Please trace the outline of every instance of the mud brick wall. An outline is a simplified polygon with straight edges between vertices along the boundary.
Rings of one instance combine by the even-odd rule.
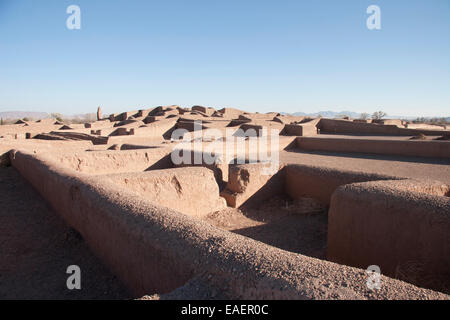
[[[353,184],[340,187],[333,195],[329,215],[328,246],[328,259],[343,264],[359,267],[366,267],[370,265],[379,265],[382,273],[408,282],[446,292],[450,291],[450,201],[448,197],[449,187],[438,182],[433,184],[421,183],[417,181],[406,180],[402,181],[388,181]]]
[[[187,167],[185,168],[179,168],[160,170],[154,170],[145,172],[113,174],[102,177],[125,189],[136,192],[146,199],[160,205],[191,216],[202,218],[211,212],[223,209],[227,206],[224,198],[219,197],[219,187],[216,181],[212,170],[202,167]]]
[[[392,140],[349,139],[341,138],[333,138],[299,137],[297,140],[297,147],[303,150],[314,151],[339,152],[347,152],[391,155],[440,158],[450,158],[450,142],[446,141],[414,141]]]
[[[285,172],[285,188],[286,192],[291,198],[296,199],[304,197],[310,197],[318,200],[325,205],[330,205],[331,197],[333,193],[339,186],[351,183],[369,181],[399,179],[397,178],[379,174],[370,174],[350,171],[346,171],[320,167],[315,167],[304,165],[299,165],[289,164],[284,168]]]

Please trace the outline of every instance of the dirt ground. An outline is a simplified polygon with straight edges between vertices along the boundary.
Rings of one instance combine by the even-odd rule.
[[[285,250],[321,259],[326,259],[327,229],[327,209],[323,207],[314,200],[309,198],[294,201],[286,196],[278,196],[267,200],[255,208],[244,208],[240,209],[230,208],[215,212],[209,214],[205,220],[210,223],[218,227],[265,243]]]
[[[0,168],[0,299],[122,299],[133,298],[116,277],[110,273],[91,252],[79,234],[65,224],[45,203],[36,191],[12,168]],[[65,273],[68,265],[78,265],[81,270],[81,290],[69,290],[66,286],[67,279],[70,275]]]

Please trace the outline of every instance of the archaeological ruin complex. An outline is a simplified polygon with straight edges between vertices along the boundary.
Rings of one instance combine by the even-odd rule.
[[[367,120],[312,118],[274,113],[251,113],[231,108],[165,106],[102,116],[102,109],[98,110],[99,121],[74,125],[49,118],[0,126],[0,157],[3,191],[2,240],[9,255],[0,264],[1,282],[13,284],[22,265],[33,250],[25,240],[34,224],[14,215],[22,209],[22,218],[40,220],[45,232],[34,231],[33,239],[42,243],[41,251],[57,242],[59,230],[70,230],[116,281],[109,286],[111,293],[116,287],[129,293],[126,298],[165,299],[450,299],[450,130],[443,126],[410,124],[400,120]],[[48,210],[64,222],[48,232],[40,215],[42,210]],[[370,266],[378,266],[381,272],[381,285],[377,288],[368,287]],[[0,292],[1,297],[28,297],[25,292]],[[73,250],[73,258],[80,254],[80,250]],[[43,269],[51,260],[41,263]]]

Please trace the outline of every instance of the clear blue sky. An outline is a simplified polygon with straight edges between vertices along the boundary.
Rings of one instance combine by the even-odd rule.
[[[182,106],[203,105],[219,107],[236,107],[252,111],[313,112],[323,110],[369,112],[381,109],[391,115],[420,116],[450,115],[450,0],[444,0],[295,0],[291,1],[215,0],[102,1],[98,0],[0,0],[0,111],[15,110],[59,112],[66,114],[94,112],[99,104],[108,113],[160,105],[177,104]],[[372,4],[380,5],[382,30],[371,31],[366,28],[366,8]],[[81,30],[67,30],[66,25],[66,9],[71,3],[81,7]]]

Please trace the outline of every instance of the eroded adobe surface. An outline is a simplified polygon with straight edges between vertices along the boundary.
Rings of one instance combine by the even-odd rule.
[[[88,279],[97,279],[98,287],[89,287],[75,298],[115,297],[120,298],[147,296],[156,299],[188,298],[211,299],[228,298],[259,299],[448,299],[450,291],[450,186],[450,142],[446,141],[450,132],[444,128],[409,126],[399,121],[367,122],[286,116],[275,113],[261,114],[226,108],[168,106],[114,114],[97,122],[78,125],[60,123],[56,121],[24,122],[0,127],[0,149],[2,166],[2,183],[2,243],[10,256],[0,261],[0,287],[12,289],[18,276],[32,279],[31,283],[49,283],[45,290],[59,293],[63,299],[73,297],[62,289],[65,284],[56,270],[66,271],[63,265],[86,261],[82,267]],[[366,267],[378,265],[383,275],[381,289],[368,289]],[[2,297],[38,298],[42,296],[25,282],[14,295],[1,291]],[[54,239],[60,239],[53,243],[68,247],[65,257],[55,247],[48,256],[41,248]],[[32,217],[45,215],[40,224],[26,224],[27,204]],[[26,206],[17,206],[20,193],[14,185],[24,185],[23,198]],[[77,236],[76,249],[73,240],[63,241],[68,229]],[[36,193],[29,200],[25,191],[33,186]],[[419,134],[426,135],[426,140],[411,139]],[[38,228],[50,228],[54,237]],[[28,246],[35,239],[43,245]],[[20,268],[31,261],[33,268]],[[109,293],[100,295],[99,288]],[[66,222],[52,223],[61,218]],[[180,158],[190,161],[180,163]]]

